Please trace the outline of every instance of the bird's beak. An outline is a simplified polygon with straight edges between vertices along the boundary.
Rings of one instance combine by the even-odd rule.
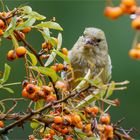
[[[85,46],[83,47],[87,48],[91,48],[91,46],[95,46],[96,44],[97,43],[93,40],[89,38],[86,38],[85,42]]]

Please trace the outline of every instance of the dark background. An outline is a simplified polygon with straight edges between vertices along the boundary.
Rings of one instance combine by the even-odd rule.
[[[117,81],[129,80],[130,84],[128,85],[128,89],[124,91],[115,92],[113,98],[119,98],[121,102],[120,107],[115,107],[111,109],[112,121],[115,122],[125,116],[125,120],[122,125],[126,128],[137,127],[140,131],[140,113],[139,109],[140,105],[140,62],[130,59],[128,55],[128,51],[130,50],[131,46],[135,33],[135,32],[131,27],[131,20],[127,15],[120,18],[114,21],[110,20],[103,16],[103,12],[105,5],[105,0],[25,0],[5,0],[5,4],[11,9],[22,4],[26,3],[32,7],[34,11],[36,11],[46,16],[48,20],[55,16],[58,22],[64,28],[63,35],[63,47],[71,48],[77,39],[83,31],[85,27],[96,27],[101,28],[105,32],[109,47],[109,51],[112,61],[113,68],[112,73],[112,80]],[[3,41],[0,50],[0,69],[2,70],[4,66],[5,60],[12,68],[12,72],[9,81],[10,82],[22,81],[24,78],[25,70],[23,66],[24,65],[21,59],[13,62],[8,62],[6,59],[6,54],[10,48],[12,50],[12,43]],[[25,127],[25,131],[19,128],[14,129],[12,133],[10,134],[10,138],[15,139],[27,139],[27,136],[32,133],[29,127]],[[26,37],[38,51],[40,48],[40,43],[44,40],[37,34],[33,32]],[[1,92],[1,99],[8,97],[21,97],[21,86],[15,86],[14,88],[16,92],[12,95],[4,91]],[[21,112],[26,105],[21,103],[18,107],[19,107]],[[115,0],[116,6],[119,2],[119,0]]]

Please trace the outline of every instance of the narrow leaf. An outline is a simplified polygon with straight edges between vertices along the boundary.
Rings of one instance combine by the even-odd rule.
[[[27,53],[30,58],[32,62],[32,64],[34,67],[37,63],[37,60],[34,54],[29,52],[28,50]]]
[[[70,59],[65,55],[59,51],[55,50],[53,50],[56,54],[57,52],[57,56],[58,54],[63,60],[69,64],[70,64]]]
[[[46,67],[51,64],[54,60],[56,56],[56,52],[52,51],[52,52],[49,57],[45,64],[45,68]],[[62,34],[60,32],[58,35],[58,42],[56,50],[59,51],[61,47],[62,43]]]
[[[47,76],[51,77],[54,82],[58,79],[58,75],[56,73],[53,69],[39,66],[40,67],[33,66],[29,67],[34,70]]]
[[[15,34],[12,34],[10,35],[12,39],[13,45],[15,49],[19,47],[19,45],[17,40],[15,36],[13,35]]]
[[[115,83],[116,82],[112,81],[109,86],[106,94],[106,98],[105,96],[106,99],[110,97],[113,93],[114,87],[115,89]]]
[[[33,10],[30,14],[30,16],[36,19],[37,20],[42,20],[46,19],[46,17],[34,11]]]
[[[34,121],[30,123],[30,127],[33,129],[35,129],[39,126],[39,122],[35,121]]]
[[[30,18],[24,22],[20,24],[16,27],[17,30],[21,30],[25,28],[25,27],[29,27],[33,25],[35,23],[36,19],[34,18]]]
[[[49,21],[47,22],[43,22],[34,26],[34,27],[41,28],[46,28],[58,30],[63,31],[62,27],[57,23],[55,22]]]
[[[5,87],[1,87],[10,93],[14,93],[14,92],[11,88]]]
[[[93,94],[92,94],[88,96],[77,105],[76,108],[80,108],[88,105],[95,101],[100,97],[100,93],[99,93],[95,95]]]
[[[18,9],[23,13],[28,13],[32,12],[32,8],[29,6],[24,6]]]
[[[6,82],[8,79],[10,74],[11,68],[8,64],[5,64],[5,68],[4,73],[2,79],[0,79],[0,83],[2,84]]]

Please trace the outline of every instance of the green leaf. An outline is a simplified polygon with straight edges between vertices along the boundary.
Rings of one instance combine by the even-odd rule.
[[[63,140],[63,137],[55,135],[53,137],[54,140]]]
[[[89,69],[83,80],[76,86],[75,90],[79,91],[80,90],[87,87],[88,85],[89,87],[89,83],[86,81],[89,80],[91,76],[91,73],[90,69]]]
[[[58,75],[56,73],[53,69],[39,66],[40,67],[33,66],[29,67],[34,70],[47,76],[51,77],[51,78],[53,81],[54,82],[58,79]]]
[[[37,20],[42,20],[46,19],[46,17],[42,15],[41,15],[38,13],[34,11],[33,10],[30,14],[30,16],[36,19]]]
[[[15,29],[17,21],[17,17],[15,17],[17,16],[13,17],[9,25],[4,33],[4,36],[5,38],[11,35],[12,34],[13,34],[14,29]]]
[[[54,60],[56,56],[56,52],[52,51],[52,52],[49,57],[45,64],[45,68],[46,67],[51,64]],[[58,42],[56,50],[59,51],[61,47],[62,43],[62,34],[60,32],[58,35]],[[54,48],[54,50],[55,50],[55,49]]]
[[[37,63],[37,60],[35,55],[34,54],[29,52],[28,50],[27,53],[29,56],[32,62],[32,64],[34,67]]]
[[[10,93],[14,93],[14,92],[11,88],[5,87],[1,87],[6,90]]]
[[[35,103],[34,110],[37,110],[43,107],[45,102],[43,101],[45,100],[41,99],[39,100]]]
[[[28,13],[32,12],[32,8],[29,6],[24,6],[18,9],[23,13]]]
[[[106,99],[112,95],[115,87],[115,83],[116,82],[112,81],[109,86],[106,94],[106,98],[105,96]]]
[[[21,30],[25,28],[25,27],[29,27],[33,25],[35,23],[36,19],[34,18],[30,18],[24,22],[20,24],[16,27],[17,30]]]
[[[63,31],[63,28],[57,23],[55,22],[49,21],[47,22],[43,22],[36,25],[33,27],[40,28],[46,28],[58,30]]]
[[[65,55],[59,51],[55,50],[53,50],[56,54],[57,52],[57,56],[58,54],[63,60],[69,64],[70,64],[70,59]]]
[[[98,93],[95,95],[93,94],[89,95],[76,106],[76,108],[80,108],[88,105],[95,101],[100,97],[100,93]]]
[[[75,131],[78,135],[79,137],[80,135],[80,138],[84,139],[85,135],[86,137],[85,133],[83,133],[81,129],[76,128],[74,129]]]
[[[17,41],[16,37],[12,34],[10,35],[12,39],[13,45],[15,49],[19,47],[18,41]]]
[[[8,79],[10,74],[11,68],[8,64],[5,64],[5,68],[4,73],[2,79],[0,79],[0,84],[1,84],[5,83]]]
[[[32,129],[36,129],[40,124],[40,123],[36,121],[32,121],[30,124],[30,126]]]

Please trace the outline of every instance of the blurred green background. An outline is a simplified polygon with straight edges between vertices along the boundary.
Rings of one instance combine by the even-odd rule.
[[[26,4],[32,6],[33,10],[38,12],[46,16],[48,20],[55,16],[58,22],[64,28],[63,35],[63,47],[71,48],[77,39],[82,33],[85,27],[96,27],[101,28],[105,32],[109,47],[109,51],[112,61],[113,68],[112,71],[112,80],[117,81],[129,80],[130,84],[128,85],[128,89],[124,91],[119,91],[115,92],[113,98],[119,98],[121,102],[120,107],[115,107],[111,109],[112,121],[115,122],[125,116],[125,121],[121,124],[126,128],[135,127],[140,130],[140,113],[139,109],[140,105],[140,62],[130,59],[128,55],[128,51],[130,50],[131,46],[135,33],[135,32],[131,27],[131,21],[128,15],[123,16],[118,19],[114,21],[108,19],[104,17],[103,12],[105,5],[105,0],[4,0],[4,3],[11,9],[22,4]],[[13,62],[8,62],[6,59],[6,55],[7,51],[13,47],[9,40],[8,42],[5,40],[0,48],[0,69],[2,70],[6,61],[12,68],[12,72],[9,81],[10,82],[22,81],[24,78],[25,70],[23,66],[24,65],[21,59]],[[24,130],[20,128],[15,128],[10,135],[10,139],[26,139],[31,132],[30,127],[26,126]],[[28,41],[31,42],[34,47],[38,50],[40,49],[40,43],[44,40],[35,32],[33,32],[27,36]],[[12,95],[4,91],[2,91],[0,99],[8,97],[21,97],[21,86],[15,86],[14,88],[16,92]],[[24,103],[18,106],[21,112],[22,108],[26,107]],[[119,0],[115,0],[114,4],[118,4]]]

